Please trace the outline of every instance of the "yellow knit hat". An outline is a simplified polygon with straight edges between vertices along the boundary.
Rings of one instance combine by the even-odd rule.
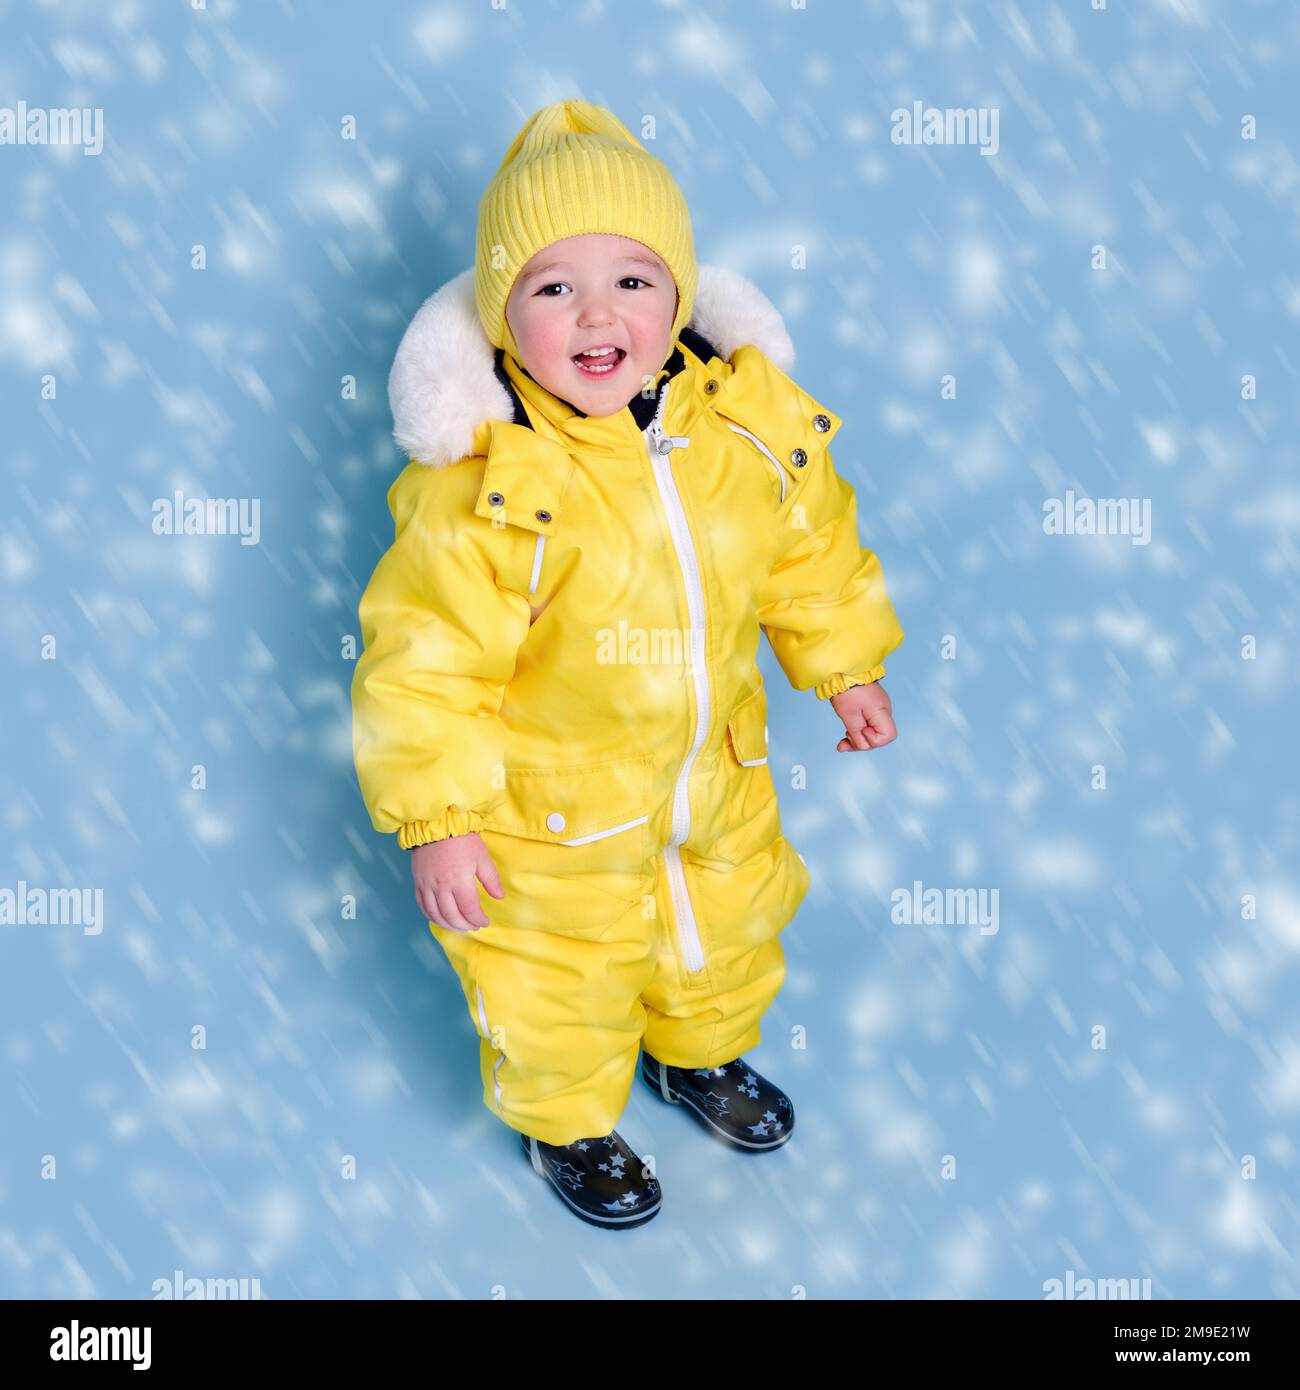
[[[666,166],[647,151],[610,111],[582,100],[564,100],[536,111],[517,133],[480,202],[476,242],[475,287],[478,314],[490,343],[520,357],[505,314],[505,304],[519,271],[538,250],[562,238],[589,233],[613,233],[640,241],[663,259],[675,281],[679,300],[669,339],[674,342],[692,315],[697,269],[689,211],[683,193]]]

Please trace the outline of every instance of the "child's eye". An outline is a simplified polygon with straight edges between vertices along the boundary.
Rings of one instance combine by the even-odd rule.
[[[650,283],[640,277],[633,276],[623,277],[623,278],[619,283],[621,284],[628,280],[635,281],[640,284],[647,285]]]
[[[562,282],[553,282],[542,287],[537,293],[540,295],[546,295],[546,297],[558,297],[553,295],[547,295],[547,290],[558,288],[562,289],[567,288]]]

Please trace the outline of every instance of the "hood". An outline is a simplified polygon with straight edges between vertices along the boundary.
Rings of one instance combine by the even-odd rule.
[[[473,453],[475,432],[485,419],[514,420],[513,404],[495,371],[495,350],[482,328],[475,302],[473,266],[443,285],[420,306],[401,339],[389,376],[389,399],[396,443],[415,460],[436,468],[455,463]],[[728,361],[738,347],[753,344],[787,374],[794,366],[794,349],[780,313],[766,296],[746,277],[722,267],[700,265],[690,327],[716,348],[717,354]]]

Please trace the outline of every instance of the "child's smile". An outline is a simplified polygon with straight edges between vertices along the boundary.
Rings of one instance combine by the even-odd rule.
[[[609,345],[604,345],[586,349],[572,358],[575,364],[584,376],[595,377],[611,374],[627,356],[625,350]]]

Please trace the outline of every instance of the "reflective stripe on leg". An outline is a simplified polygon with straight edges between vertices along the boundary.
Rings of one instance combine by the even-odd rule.
[[[504,1051],[496,1047],[486,1015],[483,996],[481,987],[476,986],[479,1019],[482,1026],[483,1034],[496,1051],[500,1052],[493,1068],[493,1077],[495,1096],[498,1106],[501,1106],[502,1092],[498,1074],[500,1068],[505,1059]]]

